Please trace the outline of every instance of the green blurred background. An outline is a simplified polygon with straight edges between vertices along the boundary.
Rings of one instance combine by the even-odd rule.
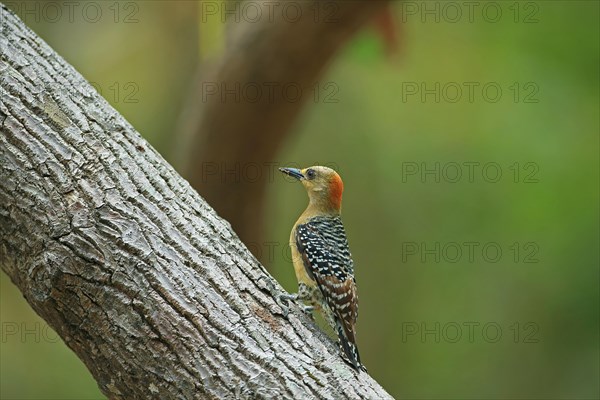
[[[497,399],[501,398],[590,399],[599,398],[599,7],[596,1],[542,1],[538,2],[496,2],[503,15],[493,24],[480,13],[486,2],[480,2],[471,22],[466,14],[453,23],[454,11],[440,9],[440,21],[433,15],[421,15],[424,8],[444,7],[440,2],[407,2],[418,9],[413,16],[401,2],[393,4],[400,41],[398,52],[390,57],[374,28],[368,26],[343,49],[319,83],[319,101],[309,101],[277,161],[277,165],[328,165],[337,167],[345,182],[344,219],[356,266],[361,308],[357,334],[362,357],[372,376],[398,399]],[[202,52],[203,31],[196,2],[156,2],[99,3],[104,14],[96,24],[88,22],[76,11],[73,18],[38,18],[24,9],[41,3],[7,2],[28,25],[100,90],[104,97],[171,162],[175,162],[173,136]],[[31,310],[5,274],[0,274],[2,338],[0,345],[0,398],[5,399],[95,399],[104,398],[82,363]],[[302,188],[275,174],[270,185],[268,228],[265,243],[253,244],[265,254],[274,245],[274,254],[264,257],[266,265],[289,292],[297,289],[286,246],[289,230],[307,202]],[[421,98],[421,83],[433,89],[440,82],[440,102],[431,94]],[[471,102],[464,82],[478,82]],[[440,178],[420,172],[439,166]],[[500,87],[503,93],[492,103],[493,87]],[[334,103],[323,100],[335,87]],[[472,180],[465,163],[475,163]],[[475,243],[472,260],[465,243]],[[457,164],[462,167],[462,178],[455,179]],[[456,85],[464,89],[456,102]],[[489,82],[489,93],[481,90]]]

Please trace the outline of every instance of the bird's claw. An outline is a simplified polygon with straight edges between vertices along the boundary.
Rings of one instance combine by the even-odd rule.
[[[292,294],[286,293],[279,295],[279,299],[282,300],[287,301],[292,300],[294,301],[298,299],[298,294],[296,293]]]
[[[307,305],[303,305],[299,308],[301,308],[301,311],[313,319],[314,319],[313,312],[315,308],[314,306]]]
[[[290,294],[284,293],[286,294],[280,294],[277,298],[277,303],[281,309],[282,310],[282,314],[286,319],[289,314],[289,301],[292,300],[296,300],[297,298],[297,294]]]
[[[298,301],[299,297],[298,293],[292,294],[285,293],[278,296],[278,300],[277,304],[279,305],[282,310],[282,314],[286,319],[289,314],[289,301]],[[306,314],[312,318],[313,317],[312,312],[314,310],[314,306],[306,305],[300,303],[298,305],[302,312]]]

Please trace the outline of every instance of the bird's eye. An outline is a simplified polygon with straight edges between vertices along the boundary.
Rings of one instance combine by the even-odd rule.
[[[316,174],[315,170],[311,169],[308,169],[307,171],[307,175],[308,179],[311,179],[315,178]]]

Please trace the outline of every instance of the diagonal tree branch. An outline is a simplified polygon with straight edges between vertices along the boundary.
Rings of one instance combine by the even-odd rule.
[[[273,298],[283,290],[247,250],[228,226],[206,203],[122,117],[106,103],[78,73],[20,21],[5,5],[0,8],[2,31],[0,38],[0,265],[38,314],[44,318],[87,366],[106,395],[111,399],[186,398],[391,398],[367,373],[356,374],[341,358],[335,344],[294,307],[286,319]]]

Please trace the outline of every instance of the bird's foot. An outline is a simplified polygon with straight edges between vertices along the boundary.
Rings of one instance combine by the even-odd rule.
[[[279,294],[279,299],[283,301],[287,301],[291,300],[294,301],[298,300],[299,296],[297,293],[291,294],[289,293]]]
[[[313,319],[314,319],[313,312],[315,308],[314,306],[301,304],[300,307],[302,312],[304,313]]]
[[[297,300],[298,296],[297,294],[291,294],[285,293],[278,296],[277,297],[277,303],[281,309],[283,314],[284,318],[287,318],[289,313],[289,302]]]
[[[287,318],[289,311],[289,302],[292,301],[296,302],[300,299],[298,293],[291,294],[285,293],[287,294],[280,294],[278,297],[278,304],[282,310],[283,316]],[[315,308],[312,306],[308,306],[301,303],[297,303],[302,312],[313,318],[312,312]]]

